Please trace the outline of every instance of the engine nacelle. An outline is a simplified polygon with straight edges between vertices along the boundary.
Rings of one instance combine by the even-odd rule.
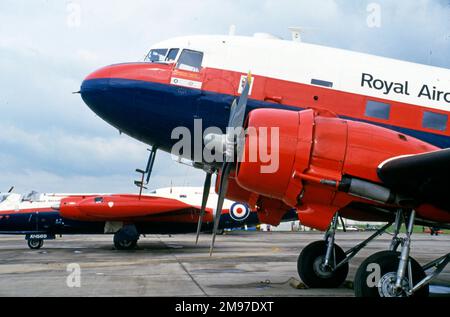
[[[296,207],[301,221],[304,225],[323,230],[327,228],[335,212],[354,201],[368,201],[395,205],[399,199],[383,191],[377,184],[381,183],[377,174],[377,167],[389,158],[432,151],[438,149],[426,143],[390,130],[369,124],[341,119],[329,113],[321,113],[314,110],[294,111],[270,109],[257,109],[250,113],[247,122],[248,132],[245,139],[244,151],[236,173],[237,184],[247,191],[281,201],[288,206]],[[379,193],[381,197],[360,197],[364,191]],[[352,195],[351,190],[356,191]]]

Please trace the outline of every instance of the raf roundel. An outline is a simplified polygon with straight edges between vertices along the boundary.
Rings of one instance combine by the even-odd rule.
[[[233,220],[238,221],[243,221],[247,219],[250,214],[250,210],[248,206],[244,204],[240,203],[234,203],[230,208],[230,216]]]

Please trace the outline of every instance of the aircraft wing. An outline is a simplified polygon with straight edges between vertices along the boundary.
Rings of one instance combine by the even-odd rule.
[[[434,204],[445,209],[450,209],[450,149],[446,149],[429,153],[399,157],[388,160],[381,164],[378,169],[378,175],[385,185],[399,193],[413,197],[417,197],[422,201]]]

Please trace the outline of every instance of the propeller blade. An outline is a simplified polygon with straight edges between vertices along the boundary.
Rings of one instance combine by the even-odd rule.
[[[204,215],[205,217],[206,206],[210,192],[211,185],[212,173],[211,172],[207,172],[204,184],[203,193],[202,204],[199,218],[198,223],[196,238],[196,246],[198,243],[199,237],[203,221]]]
[[[233,122],[235,121],[236,111],[237,105],[238,107],[237,99],[234,99],[230,109],[230,116],[229,118],[228,127],[231,127]]]
[[[231,161],[232,160],[237,157],[238,159],[242,157],[242,152],[245,132],[244,128],[244,124],[248,100],[251,86],[252,82],[252,77],[250,72],[247,77],[246,84],[240,97],[237,106],[234,101],[233,104],[228,127],[233,129],[227,130],[226,141],[226,151],[227,159]]]
[[[222,174],[220,180],[219,190],[218,195],[218,199],[214,223],[213,235],[211,243],[210,252],[210,256],[212,256],[213,251],[219,224],[222,212],[225,197],[228,187],[228,178],[232,168],[232,163],[224,162],[222,169]]]
[[[252,77],[250,72],[247,77],[247,79],[246,84],[242,93],[239,99],[237,106],[232,107],[232,113],[231,111],[228,127],[237,128],[243,127],[248,99],[249,98],[249,94],[252,82]]]

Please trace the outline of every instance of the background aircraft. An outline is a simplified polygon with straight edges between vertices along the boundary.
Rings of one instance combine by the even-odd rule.
[[[195,150],[179,153],[207,172],[204,191],[208,192],[212,174],[217,172],[218,210],[222,207],[225,198],[244,201],[257,210],[260,221],[277,226],[289,208],[295,208],[302,224],[321,230],[330,229],[324,240],[311,244],[299,255],[298,270],[301,278],[309,287],[338,287],[347,277],[349,260],[370,241],[394,223],[395,233],[390,250],[376,254],[361,265],[355,280],[356,295],[369,296],[419,296],[428,294],[428,282],[440,272],[450,259],[449,254],[423,267],[410,257],[411,237],[414,224],[450,228],[449,176],[450,172],[450,149],[450,129],[448,123],[450,99],[450,70],[298,42],[281,40],[266,34],[259,34],[255,37],[223,36],[194,36],[173,39],[159,43],[152,48],[144,62],[108,66],[90,74],[82,84],[80,92],[85,103],[103,119],[124,133],[169,153],[178,140],[172,138],[173,129],[181,126],[194,133],[196,119],[202,119],[202,132],[211,127],[222,128],[222,134],[206,134],[200,145],[213,147],[221,154],[219,160],[208,162],[195,157]],[[386,221],[387,225],[361,244],[345,253],[335,242],[335,232],[340,217],[366,221]],[[241,154],[251,154],[251,137],[272,139],[272,128],[278,128],[278,143],[268,142],[267,153],[276,153],[279,159],[279,168],[272,173],[261,173],[268,163],[260,157],[253,163]],[[379,264],[382,278],[379,285],[367,285],[367,266],[373,263]],[[223,134],[227,127],[258,131],[255,135],[242,133],[237,135]],[[406,238],[398,237],[403,221],[407,228]],[[220,214],[216,214],[214,230],[219,228]],[[427,277],[424,271],[432,267],[437,269]],[[263,128],[269,128],[267,134],[259,133]],[[246,75],[251,69],[253,77]]]
[[[114,234],[114,245],[119,250],[135,248],[141,234],[171,234],[196,232],[200,210],[200,204],[202,196],[202,190],[197,188],[181,187],[159,189],[148,195],[70,194],[45,194],[34,192],[22,195],[14,193],[8,193],[0,194],[0,234],[10,234],[25,235],[30,249],[38,249],[42,247],[45,240],[55,239],[56,235],[75,234]],[[228,228],[241,228],[245,226],[253,226],[259,223],[256,212],[250,210],[247,205],[230,201],[226,201],[222,212],[223,216],[220,226],[222,230]],[[207,205],[202,231],[211,231],[214,212],[212,207],[218,196],[212,193],[210,197],[212,204]]]

